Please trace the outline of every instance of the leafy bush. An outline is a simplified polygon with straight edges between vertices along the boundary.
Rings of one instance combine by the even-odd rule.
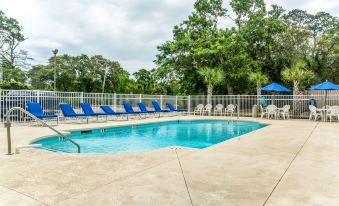
[[[0,88],[3,89],[13,89],[17,90],[28,89],[32,89],[31,87],[23,83],[15,81],[16,80],[10,80],[8,81],[0,82]]]

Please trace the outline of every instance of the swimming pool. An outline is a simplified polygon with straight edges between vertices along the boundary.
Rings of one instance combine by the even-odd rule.
[[[243,121],[210,120],[181,120],[177,121],[172,121],[134,125],[105,128],[82,131],[73,131],[68,136],[78,143],[81,148],[81,153],[109,153],[130,152],[151,150],[173,146],[196,148],[205,148],[221,142],[267,126],[257,122]],[[58,136],[43,139],[33,142],[33,144],[41,144],[43,148],[66,152],[77,153],[76,147],[68,141],[60,139]]]

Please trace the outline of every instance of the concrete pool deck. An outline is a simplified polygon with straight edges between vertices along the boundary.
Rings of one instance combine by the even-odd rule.
[[[290,120],[286,121],[245,118],[240,120],[252,120],[272,124],[267,127],[204,149],[163,149],[145,152],[114,154],[74,154],[58,153],[37,149],[21,150],[19,154],[11,155],[4,155],[6,151],[6,133],[4,128],[0,129],[2,138],[0,146],[0,205],[150,205],[247,205],[251,206],[262,205],[280,206],[297,205],[339,205],[339,123],[327,123],[302,120]],[[195,116],[155,118],[143,120],[113,121],[106,123],[76,124],[63,124],[55,127],[60,130],[64,130],[103,127],[141,122],[149,122],[179,119],[197,119],[202,118]],[[26,144],[35,138],[53,134],[47,128],[22,126],[12,126],[13,145]]]

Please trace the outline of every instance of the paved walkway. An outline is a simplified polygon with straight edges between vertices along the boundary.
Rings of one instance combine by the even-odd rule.
[[[5,141],[1,142],[0,148],[3,152],[0,156],[0,205],[110,205],[236,205],[262,206],[277,205],[285,206],[290,205],[339,205],[339,123],[319,123],[301,120],[279,121],[256,120],[266,122],[272,125],[237,138],[232,139],[202,150],[194,149],[162,149],[154,151],[120,154],[73,154],[57,153],[36,149],[26,150],[11,156],[5,155]],[[28,127],[13,127],[13,134],[14,145],[25,144],[34,138],[51,134],[46,128]],[[85,125],[60,125],[57,129],[83,128],[105,126],[130,123],[136,123],[137,121],[114,122]],[[181,118],[200,118],[198,117],[169,117],[161,120]],[[5,140],[5,130],[0,128],[1,135]],[[149,119],[142,122],[158,121],[160,119]]]

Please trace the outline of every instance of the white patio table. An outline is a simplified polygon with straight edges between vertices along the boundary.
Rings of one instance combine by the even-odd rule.
[[[317,108],[316,110],[322,113],[322,121],[327,121],[327,115],[328,111],[333,110],[333,108],[332,107],[328,108],[323,108],[325,107],[321,108]],[[335,106],[333,107],[337,107],[339,106]]]

